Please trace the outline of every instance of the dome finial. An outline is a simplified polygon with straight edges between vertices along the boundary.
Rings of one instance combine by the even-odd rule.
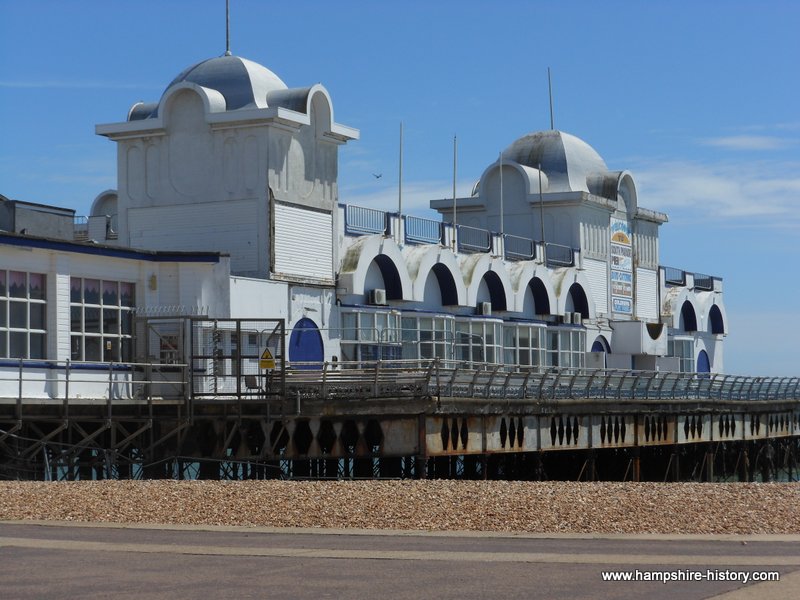
[[[230,21],[229,17],[230,13],[229,8],[229,0],[226,0],[226,47],[225,56],[231,56],[230,45],[230,30],[229,21]]]

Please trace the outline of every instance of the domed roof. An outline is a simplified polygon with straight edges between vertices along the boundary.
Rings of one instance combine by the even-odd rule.
[[[181,82],[190,82],[219,92],[225,98],[227,111],[243,108],[267,108],[266,96],[268,92],[287,89],[286,84],[270,70],[259,64],[244,58],[230,55],[225,55],[200,62],[185,69],[170,83],[167,89]]]
[[[570,134],[556,130],[550,130],[528,134],[513,142],[503,153],[503,158],[534,169],[540,168],[547,176],[549,183],[548,192],[581,191],[590,191],[588,181],[592,177],[608,173],[608,168],[598,153],[584,141]]]

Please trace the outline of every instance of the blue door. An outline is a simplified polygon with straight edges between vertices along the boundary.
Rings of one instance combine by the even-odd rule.
[[[701,350],[698,356],[697,361],[697,373],[710,373],[710,365],[709,358],[705,350]]]
[[[295,325],[290,336],[288,353],[290,362],[307,362],[322,363],[324,354],[322,338],[316,325],[311,319],[305,318],[301,318]],[[294,368],[303,369],[310,369],[321,368],[321,365],[312,365],[298,365]]]

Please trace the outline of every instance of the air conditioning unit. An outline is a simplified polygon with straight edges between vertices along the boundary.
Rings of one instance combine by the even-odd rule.
[[[581,325],[582,323],[582,314],[579,312],[573,312],[572,315],[572,323],[576,325]]]
[[[485,316],[490,316],[492,313],[492,307],[491,302],[482,302],[478,304],[479,314]]]
[[[573,320],[572,318],[574,313],[568,312],[561,316],[561,322],[564,324],[572,324]]]
[[[368,304],[377,305],[387,305],[386,289],[373,289],[368,292]]]

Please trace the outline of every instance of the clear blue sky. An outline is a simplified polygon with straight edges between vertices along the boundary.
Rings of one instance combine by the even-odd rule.
[[[405,123],[404,206],[423,214],[429,199],[451,194],[453,134],[459,135],[459,195],[464,195],[501,150],[526,132],[549,128],[546,68],[552,67],[556,127],[584,139],[598,151],[611,169],[630,169],[638,183],[640,205],[669,213],[670,221],[661,228],[661,264],[722,276],[731,332],[726,344],[726,372],[800,376],[800,325],[794,308],[800,296],[800,76],[800,2],[747,2],[535,2],[336,2],[231,0],[232,52],[267,66],[292,87],[322,82],[332,94],[336,121],[361,129],[361,140],[343,148],[340,155],[340,201],[369,205],[396,202],[398,123]],[[224,0],[160,1],[0,1],[0,192],[8,197],[71,207],[83,215],[98,192],[116,187],[115,144],[93,134],[94,124],[122,121],[135,100],[157,101],[166,85],[186,66],[225,52]]]

